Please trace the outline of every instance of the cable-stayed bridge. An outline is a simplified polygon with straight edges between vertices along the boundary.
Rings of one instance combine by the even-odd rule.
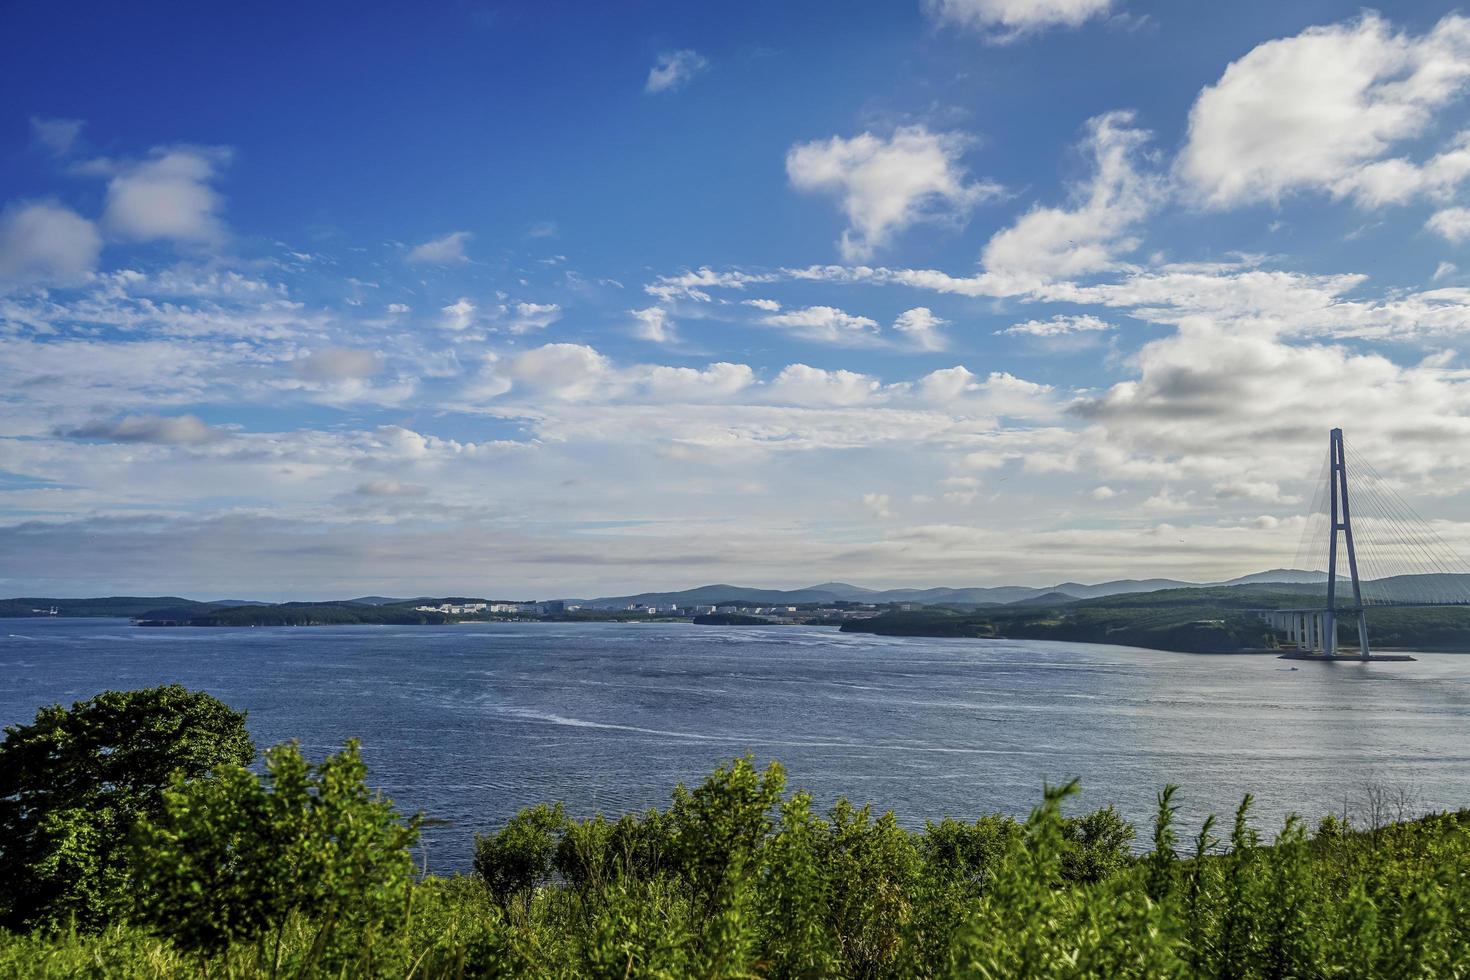
[[[1370,659],[1367,611],[1376,607],[1470,606],[1470,568],[1433,528],[1393,488],[1390,483],[1344,441],[1342,429],[1333,429],[1309,518],[1306,522],[1293,568],[1323,569],[1320,590],[1307,593],[1311,600],[1300,608],[1260,610],[1259,614],[1294,651],[1289,656],[1300,659]],[[1356,648],[1340,649],[1340,623],[1356,624]],[[1371,659],[1411,659],[1378,656]]]

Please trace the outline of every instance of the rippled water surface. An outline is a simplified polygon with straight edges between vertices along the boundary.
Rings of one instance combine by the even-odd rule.
[[[1022,815],[1036,802],[1042,782],[1082,776],[1086,807],[1114,803],[1137,823],[1149,818],[1153,795],[1166,780],[1184,784],[1185,818],[1232,810],[1246,789],[1256,794],[1261,822],[1271,829],[1292,809],[1313,818],[1359,796],[1366,780],[1410,788],[1423,809],[1470,806],[1470,656],[1422,654],[1416,663],[1290,665],[1271,657],[1210,657],[1067,643],[870,637],[814,627],[745,628],[639,624],[514,624],[412,627],[145,629],[117,620],[0,620],[0,725],[29,721],[40,703],[69,703],[104,690],[179,681],[245,709],[259,746],[295,737],[315,757],[359,737],[374,780],[403,807],[449,823],[426,832],[430,869],[467,869],[473,835],[534,802],[564,800],[573,813],[616,813],[664,803],[674,783],[697,779],[721,761],[746,752],[784,763],[792,781],[827,802],[841,794],[892,809],[906,823],[999,810]]]

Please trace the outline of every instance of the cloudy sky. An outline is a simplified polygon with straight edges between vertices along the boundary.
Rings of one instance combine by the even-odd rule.
[[[712,4],[464,3],[426,5],[11,3],[0,12],[0,34],[24,39],[0,69],[0,594],[172,593],[273,598],[383,594],[584,595],[727,581],[749,584],[979,585],[1158,575],[1206,580],[1291,563],[1332,424],[1450,541],[1470,542],[1470,253],[1470,21],[1443,3],[1398,2],[1380,14],[1327,0],[1173,4],[1147,0],[907,0]]]

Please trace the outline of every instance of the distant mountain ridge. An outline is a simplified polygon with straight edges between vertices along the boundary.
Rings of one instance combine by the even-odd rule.
[[[829,582],[794,590],[776,590],[717,584],[670,592],[653,592],[584,600],[584,604],[598,609],[632,605],[694,605],[733,602],[794,604],[839,601],[880,603],[902,602],[966,605],[1011,604],[1059,594],[1077,599],[1185,588],[1225,587],[1238,585],[1311,583],[1324,581],[1326,573],[1291,569],[1273,569],[1219,582],[1196,583],[1163,578],[1118,580],[1094,584],[1068,582],[1046,588],[1025,586],[901,588],[877,590],[840,582]]]
[[[1050,587],[1008,586],[955,588],[949,587],[873,589],[842,582],[826,582],[810,587],[788,590],[755,588],[719,583],[683,590],[564,601],[595,609],[617,609],[632,605],[685,607],[733,602],[763,605],[856,602],[880,604],[901,603],[971,607],[1023,604],[1052,604],[1171,590],[1275,585],[1307,595],[1325,582],[1325,572],[1290,569],[1271,569],[1218,582],[1198,583],[1162,578],[1117,580],[1092,584],[1066,582]],[[243,606],[276,606],[293,604],[230,599],[202,602],[174,596],[115,596],[84,598],[36,597],[0,598],[0,618],[29,617],[55,610],[59,616],[135,617],[166,612],[166,618],[187,618]],[[1369,603],[1386,601],[1414,602],[1470,599],[1470,574],[1434,574],[1396,576],[1363,582],[1364,597]],[[353,599],[303,605],[377,608],[485,600],[423,596],[412,599],[366,596]],[[1340,579],[1339,589],[1346,588],[1346,579]]]

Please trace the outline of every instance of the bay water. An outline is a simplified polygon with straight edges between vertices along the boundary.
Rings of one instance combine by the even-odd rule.
[[[421,856],[431,872],[467,871],[475,833],[493,830],[524,805],[561,800],[574,815],[617,814],[665,804],[675,782],[696,782],[718,764],[745,753],[785,765],[791,786],[809,789],[823,806],[841,795],[893,811],[908,826],[999,811],[1023,817],[1040,799],[1042,784],[1080,777],[1083,790],[1072,811],[1113,804],[1147,836],[1155,794],[1165,782],[1181,783],[1183,835],[1209,811],[1226,821],[1246,790],[1255,794],[1257,823],[1269,838],[1289,811],[1314,820],[1328,812],[1362,811],[1369,784],[1420,811],[1470,807],[1470,655],[1419,654],[1416,663],[1296,664],[1269,656],[1208,656],[1059,642],[874,637],[822,627],[728,627],[633,623],[503,623],[435,627],[143,628],[122,620],[56,618],[0,620],[0,725],[29,722],[41,704],[69,704],[101,692],[175,682],[206,691],[243,710],[258,747],[295,738],[313,760],[359,738],[372,782],[404,809],[430,817]]]

